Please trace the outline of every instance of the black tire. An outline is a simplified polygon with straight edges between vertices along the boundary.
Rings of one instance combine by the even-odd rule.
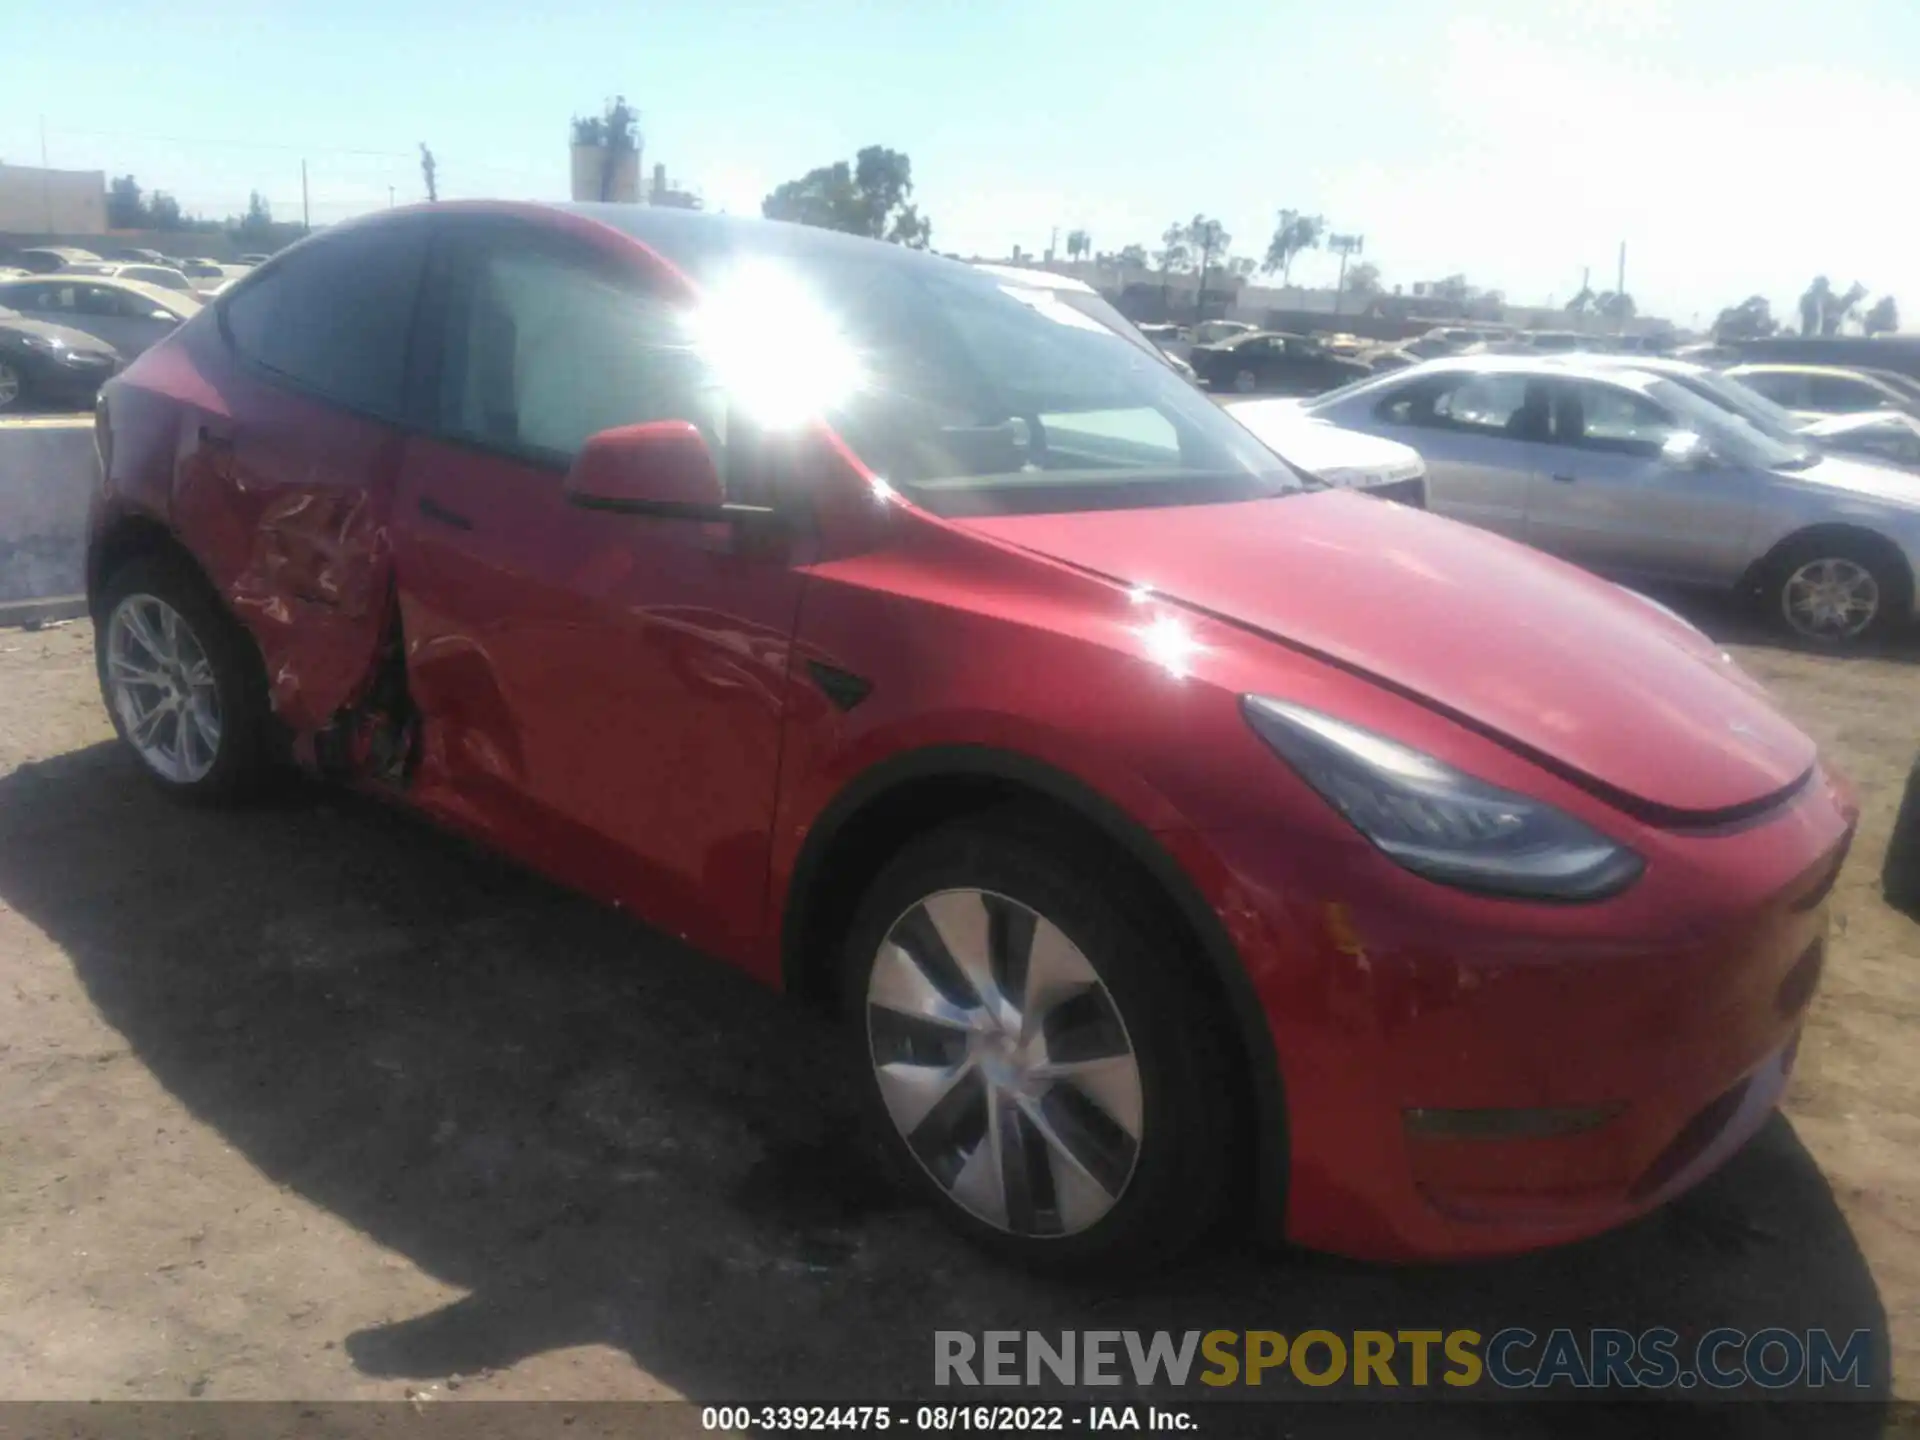
[[[1260,379],[1252,369],[1240,368],[1235,373],[1232,387],[1235,393],[1244,394],[1258,393],[1261,388]]]
[[[1875,639],[1887,633],[1910,608],[1911,581],[1897,553],[1867,537],[1846,534],[1832,535],[1813,534],[1788,543],[1770,562],[1761,581],[1761,600],[1768,622],[1803,643],[1841,649]],[[1791,579],[1805,567],[1827,559],[1857,566],[1870,575],[1877,594],[1877,608],[1871,620],[1855,634],[1820,635],[1798,625],[1789,617],[1787,589]]]
[[[17,365],[0,357],[0,414],[12,414],[27,409],[29,398],[26,378]]]
[[[141,773],[169,795],[193,803],[219,804],[252,798],[283,770],[280,733],[270,707],[264,670],[253,642],[225,610],[197,569],[180,557],[166,552],[136,556],[109,574],[101,585],[96,632],[96,663],[105,704],[115,728]],[[206,657],[218,697],[220,732],[211,767],[195,779],[183,780],[161,773],[134,744],[108,675],[109,641],[114,617],[124,603],[135,596],[150,596],[174,610]]]
[[[929,1199],[947,1222],[977,1243],[1027,1268],[1061,1274],[1136,1272],[1163,1266],[1209,1233],[1222,1218],[1234,1193],[1232,1157],[1243,1117],[1226,1026],[1196,980],[1189,946],[1140,892],[1138,875],[1083,838],[1022,806],[1008,806],[931,831],[903,848],[871,884],[845,940],[839,986],[848,1049],[856,1064],[871,1128],[894,1173]],[[1018,1234],[981,1219],[954,1198],[921,1162],[892,1120],[877,1080],[867,1013],[868,984],[882,945],[897,921],[930,896],[953,889],[977,889],[1016,901],[1051,922],[1090,962],[1125,1027],[1138,1067],[1141,1125],[1130,1174],[1108,1211],[1088,1227],[1071,1234]]]

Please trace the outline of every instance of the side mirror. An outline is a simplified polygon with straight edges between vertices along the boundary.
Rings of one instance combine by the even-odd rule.
[[[722,484],[712,455],[698,428],[688,421],[653,421],[606,430],[591,436],[581,448],[565,477],[564,492],[570,503],[583,508],[666,518],[720,521],[736,508],[725,505]]]
[[[1699,471],[1716,468],[1719,462],[1711,447],[1702,436],[1692,432],[1678,432],[1668,437],[1662,446],[1662,459],[1676,468]]]

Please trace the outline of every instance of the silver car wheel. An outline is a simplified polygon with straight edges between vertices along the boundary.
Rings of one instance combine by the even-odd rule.
[[[1142,1141],[1143,1105],[1139,1063],[1118,1008],[1086,956],[1049,920],[1014,899],[980,890],[956,888],[924,897],[895,920],[872,963],[866,998],[870,1058],[880,1095],[895,1128],[924,1170],[955,1203],[986,1224],[1019,1236],[1058,1237],[1079,1234],[1101,1221],[1127,1190]]]
[[[1832,641],[1856,638],[1869,628],[1880,611],[1880,587],[1872,572],[1855,560],[1836,557],[1811,560],[1792,572],[1781,591],[1783,618],[1794,631],[1813,640]]]
[[[0,410],[7,409],[19,401],[22,391],[22,382],[18,371],[4,362],[0,362]]]
[[[1254,392],[1258,382],[1256,374],[1252,371],[1247,369],[1242,369],[1236,372],[1234,379],[1234,388],[1236,392],[1245,394]]]
[[[121,600],[109,618],[105,650],[105,678],[109,697],[125,737],[144,763],[161,778],[179,784],[193,784],[207,776],[219,756],[222,728],[221,699],[210,658],[184,618],[166,602],[150,594],[134,593]]]

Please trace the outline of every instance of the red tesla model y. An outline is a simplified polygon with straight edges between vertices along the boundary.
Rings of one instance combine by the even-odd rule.
[[[1166,1258],[1240,1203],[1301,1245],[1388,1259],[1506,1252],[1592,1233],[1657,1205],[1722,1163],[1773,1111],[1821,965],[1825,907],[1855,810],[1810,743],[1707,637],[1653,603],[1503,539],[1295,473],[1165,364],[1046,292],[919,252],[812,229],[641,207],[441,204],[336,226],[261,265],[104,389],[89,573],[101,682],[115,725],[152,779],[186,798],[235,798],[287,762],[419,810],[775,984],[836,1007],[882,1145],[953,1224],[1026,1263],[1071,1267]]]

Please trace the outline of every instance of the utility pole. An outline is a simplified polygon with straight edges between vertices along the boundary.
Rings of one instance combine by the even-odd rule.
[[[1626,242],[1622,240],[1619,247],[1616,287],[1616,333],[1624,331],[1625,321],[1625,307],[1624,298],[1626,294],[1624,281],[1626,260]]]
[[[1350,256],[1364,253],[1364,236],[1353,234],[1338,234],[1329,236],[1327,248],[1340,256],[1339,276],[1336,287],[1335,314],[1341,313],[1345,277]]]
[[[46,231],[50,235],[54,234],[53,212],[51,200],[51,181],[44,113],[39,118],[42,166],[43,207],[45,214]]]
[[[303,159],[301,163],[302,187],[303,233],[310,233],[310,216],[307,161]]]

